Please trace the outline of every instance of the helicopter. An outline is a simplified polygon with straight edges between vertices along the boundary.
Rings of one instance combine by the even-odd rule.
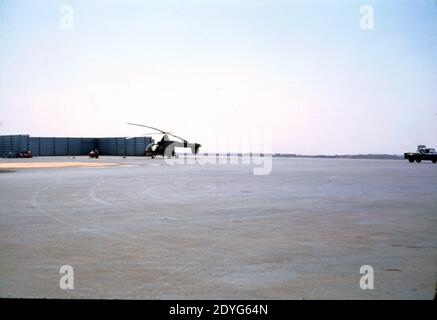
[[[149,133],[145,135],[159,134],[163,134],[162,138],[157,143],[153,142],[146,146],[144,156],[154,158],[158,155],[169,158],[176,156],[175,147],[190,148],[193,154],[196,156],[202,144],[196,143],[190,143],[185,139],[175,135],[170,132],[164,131],[157,128],[141,124],[131,123],[126,123],[129,125],[143,127],[151,129],[160,132],[158,133]],[[180,141],[171,140],[170,136],[180,140]]]

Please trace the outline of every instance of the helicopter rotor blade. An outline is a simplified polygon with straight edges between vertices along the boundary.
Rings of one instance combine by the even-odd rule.
[[[187,141],[187,140],[179,136],[173,134],[169,132],[164,131],[157,128],[141,124],[131,123],[126,123],[129,125],[144,127],[159,131],[160,132],[164,134],[170,135],[183,141],[183,142]]]
[[[153,133],[147,133],[140,136],[134,136],[126,137],[127,141],[128,140],[140,137],[146,137],[152,135],[162,135],[162,133],[159,133],[155,132]]]
[[[162,133],[166,134],[168,133],[164,131],[157,128],[145,125],[132,123],[126,123],[129,125],[144,127],[152,129],[158,131]]]
[[[179,139],[183,141],[183,142],[187,141],[187,140],[183,138],[173,134],[170,133],[166,133],[169,135]]]

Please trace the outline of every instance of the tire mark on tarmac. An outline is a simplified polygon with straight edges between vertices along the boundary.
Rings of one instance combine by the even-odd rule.
[[[213,249],[217,247],[220,242],[225,239],[232,229],[232,226],[234,222],[231,218],[229,220],[227,232],[221,234],[221,236],[216,239],[211,246],[210,246],[204,251],[199,254],[195,254],[196,258],[189,261],[185,263],[180,266],[176,266],[172,271],[165,275],[160,276],[147,283],[136,287],[129,290],[125,293],[119,296],[124,297],[129,296],[139,291],[141,291],[152,282],[156,283],[161,281],[177,273],[183,272],[187,270],[192,265],[205,257],[210,254]],[[151,190],[155,188],[154,186],[148,186],[145,191],[141,193],[142,197],[138,200],[144,201],[144,195],[156,200],[161,198],[153,196]],[[94,194],[95,196],[96,188],[97,187],[93,187],[89,194],[91,195]],[[100,199],[96,197],[92,197],[93,200]]]
[[[91,187],[88,193],[89,197],[96,202],[100,204],[102,204],[106,206],[112,206],[112,203],[110,203],[96,196],[96,191],[97,185],[95,185]]]
[[[46,191],[51,188],[48,186],[34,193],[32,199],[32,203],[36,209],[46,216],[65,226],[69,229],[74,232],[71,228],[75,228],[77,232],[87,232],[94,233],[95,229],[90,227],[83,223],[83,221],[77,218],[72,217],[65,214],[60,211],[57,211],[57,215],[64,217],[62,219],[50,213],[53,208],[52,207],[44,208],[39,204],[38,198],[42,192]],[[133,241],[127,240],[124,238],[139,239],[139,237],[128,234],[115,231],[111,230],[99,229],[98,236],[117,242],[121,242],[127,244],[133,245],[142,249],[145,249],[145,245],[141,245],[141,241]],[[111,234],[119,236],[117,237],[111,236]]]
[[[72,232],[84,232],[93,233],[94,230],[85,225],[82,220],[66,215],[60,211],[56,211],[57,216],[49,212],[53,210],[53,207],[44,207],[40,205],[40,201],[38,199],[43,192],[47,192],[52,186],[47,186],[34,193],[32,197],[32,203],[35,208],[45,216],[58,223],[66,227]],[[103,232],[98,232],[99,237],[112,241],[127,244],[136,247],[143,252],[148,248],[146,247],[152,243],[159,244],[159,241],[148,239],[144,241],[145,239],[125,233],[114,231],[103,230]],[[104,257],[108,252],[103,248],[99,247],[95,247],[94,250],[98,250],[98,253]],[[77,291],[73,293],[78,296],[82,294],[86,294],[83,287],[81,293]],[[92,296],[96,289],[88,289],[88,290]],[[125,239],[127,238],[133,239],[133,241]],[[144,261],[143,264],[148,263],[148,261]],[[137,265],[141,261],[136,261]],[[62,216],[64,218],[59,218],[58,216]],[[92,263],[88,263],[89,265],[93,265]]]
[[[34,193],[32,197],[32,203],[36,209],[46,216],[60,224],[65,226],[73,232],[86,232],[95,233],[96,230],[91,228],[81,220],[66,214],[56,207],[56,215],[53,214],[54,207],[50,206],[50,202],[45,202],[41,205],[40,196],[54,186],[47,186]],[[234,222],[231,216],[228,221],[228,226],[225,232],[215,239],[209,247],[204,250],[198,250],[199,253],[193,252],[194,258],[179,266],[176,265],[172,271],[167,274],[157,277],[145,284],[131,289],[126,292],[119,295],[121,297],[131,296],[133,294],[140,293],[146,287],[153,283],[159,282],[166,279],[175,274],[187,271],[194,265],[209,255],[230,233],[233,229]],[[161,241],[154,241],[150,238],[144,241],[146,239],[134,235],[111,230],[99,229],[98,236],[112,241],[127,244],[139,248],[143,253],[151,243],[161,244]],[[88,189],[88,194],[91,199],[103,207],[115,205],[99,198],[96,194],[99,186],[93,186]],[[96,246],[93,250],[98,250],[99,254],[106,255],[108,252],[104,249]],[[88,289],[91,295],[97,289]],[[150,186],[147,190],[153,189]],[[142,263],[148,263],[147,260]],[[83,288],[81,293],[84,294]],[[74,293],[80,294],[78,291]],[[136,263],[140,263],[138,260]]]

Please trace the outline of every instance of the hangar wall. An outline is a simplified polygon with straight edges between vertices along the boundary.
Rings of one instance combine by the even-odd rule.
[[[128,139],[124,138],[115,138],[101,138],[97,139],[97,148],[101,155],[117,155],[121,156],[125,155],[130,156],[143,156],[145,148],[149,144],[153,142],[152,138],[148,137],[137,137]]]
[[[0,155],[3,155],[8,153],[11,152],[15,155],[17,152],[21,152],[25,150],[28,150],[29,136],[27,135],[2,135],[4,136],[0,136]]]
[[[90,151],[97,148],[97,138],[70,138],[48,137],[29,137],[29,148],[34,156],[63,156],[72,155],[70,156],[88,155]]]
[[[0,156],[15,157],[17,153],[30,150],[34,156],[70,156],[88,155],[90,151],[97,148],[99,151],[100,155],[123,156],[142,156],[147,145],[153,142],[153,139],[149,137],[137,137],[128,139],[123,137],[105,138],[81,138],[59,137],[31,137],[28,135],[9,135],[7,136],[0,136]]]

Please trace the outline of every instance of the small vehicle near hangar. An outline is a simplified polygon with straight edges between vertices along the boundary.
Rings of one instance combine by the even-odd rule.
[[[408,159],[411,164],[415,161],[419,163],[422,161],[432,161],[433,163],[437,163],[437,153],[435,149],[433,148],[428,148],[427,149],[425,145],[418,145],[417,150],[416,152],[412,152],[404,153],[404,159]]]

